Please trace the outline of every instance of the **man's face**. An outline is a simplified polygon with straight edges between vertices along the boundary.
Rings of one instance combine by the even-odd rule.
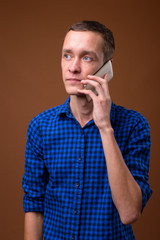
[[[77,89],[81,89],[84,87],[83,86],[80,81],[86,79],[87,75],[91,75],[99,69],[102,65],[104,61],[104,56],[102,48],[103,44],[103,40],[102,36],[98,33],[93,32],[89,31],[79,32],[81,31],[69,31],[66,36],[64,40],[64,42],[62,50],[62,57],[61,61],[62,73],[63,80],[66,90],[69,95],[73,95],[76,94],[77,96]]]

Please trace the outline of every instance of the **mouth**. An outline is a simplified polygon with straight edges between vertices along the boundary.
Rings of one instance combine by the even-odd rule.
[[[71,83],[80,83],[81,81],[81,79],[72,78],[68,78],[65,80]]]

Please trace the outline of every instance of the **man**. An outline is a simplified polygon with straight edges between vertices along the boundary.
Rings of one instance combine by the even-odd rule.
[[[148,123],[144,117],[138,113],[116,105],[111,100],[107,79],[107,74],[102,78],[93,75],[95,71],[101,67],[106,60],[112,60],[115,46],[112,32],[103,25],[94,21],[84,21],[75,24],[71,27],[65,37],[62,50],[62,59],[61,63],[63,79],[66,90],[70,96],[63,105],[55,107],[40,114],[32,120],[29,126],[26,150],[25,173],[23,178],[25,221],[25,240],[39,240],[43,238],[47,240],[56,240],[75,239],[84,240],[135,239],[132,229],[131,224],[138,219],[152,192],[149,185],[148,180],[150,145],[150,136]],[[97,95],[91,90],[86,90],[87,83],[96,89]]]

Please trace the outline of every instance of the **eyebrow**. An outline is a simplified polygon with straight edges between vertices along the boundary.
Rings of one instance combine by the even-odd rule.
[[[65,52],[73,53],[72,52],[72,50],[70,49],[64,49],[63,48],[62,53]]]
[[[82,50],[82,55],[89,55],[87,54],[91,55],[94,55],[96,58],[97,56],[96,52],[92,51],[84,50],[83,52]],[[68,52],[66,53],[73,53],[72,49],[64,49],[63,48],[62,53]]]

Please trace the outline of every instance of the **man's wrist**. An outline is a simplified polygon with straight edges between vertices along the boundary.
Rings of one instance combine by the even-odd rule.
[[[109,125],[104,125],[103,127],[99,127],[99,130],[101,134],[114,134],[114,131],[111,125],[112,124],[107,124]]]

